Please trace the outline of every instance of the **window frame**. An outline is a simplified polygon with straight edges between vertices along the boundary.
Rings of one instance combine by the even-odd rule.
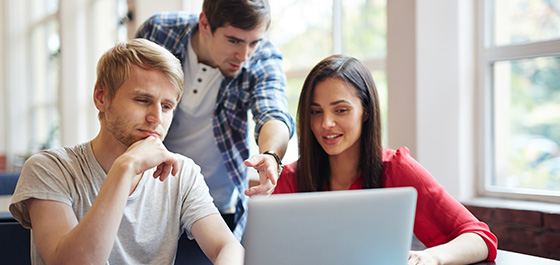
[[[333,11],[332,18],[332,32],[331,37],[333,41],[332,54],[338,54],[343,53],[343,43],[344,41],[342,32],[343,28],[343,14],[344,8],[342,0],[329,0],[332,4]],[[360,59],[367,66],[370,71],[377,71],[379,70],[386,71],[386,53],[384,57]],[[305,78],[310,70],[314,65],[312,65],[303,68],[293,69],[286,71],[287,78]]]
[[[493,108],[494,95],[493,92],[493,75],[492,66],[495,62],[502,61],[508,61],[541,57],[560,56],[560,39],[533,42],[521,44],[513,44],[502,46],[491,46],[492,30],[492,22],[487,19],[491,17],[492,8],[490,5],[494,2],[490,0],[478,0],[477,30],[478,30],[477,52],[478,56],[478,87],[479,109],[478,115],[479,121],[479,140],[478,148],[479,174],[478,189],[480,194],[485,197],[489,197],[546,202],[560,203],[560,197],[558,192],[542,190],[537,191],[518,188],[509,188],[492,185],[491,181],[495,174],[494,163],[494,143],[493,126],[495,118]]]

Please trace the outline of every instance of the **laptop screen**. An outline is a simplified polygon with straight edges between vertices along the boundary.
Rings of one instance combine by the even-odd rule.
[[[336,191],[273,195],[269,197],[254,197],[249,200],[247,224],[243,241],[246,250],[245,257],[245,265],[316,264],[335,265],[374,264],[406,264],[411,245],[417,193],[412,187],[344,191]]]

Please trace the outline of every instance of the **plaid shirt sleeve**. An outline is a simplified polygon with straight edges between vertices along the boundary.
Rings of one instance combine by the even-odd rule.
[[[286,77],[282,67],[282,58],[279,51],[269,42],[263,43],[261,52],[254,55],[255,63],[251,65],[252,69],[252,75],[254,79],[254,89],[252,92],[252,112],[255,123],[255,140],[257,140],[262,126],[268,121],[273,119],[283,121],[289,129],[290,134],[290,138],[293,136],[295,125],[293,118],[288,112],[287,98],[286,93]]]

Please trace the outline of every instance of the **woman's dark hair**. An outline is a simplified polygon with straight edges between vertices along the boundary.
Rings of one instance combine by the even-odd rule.
[[[313,99],[314,90],[317,84],[331,78],[337,78],[355,89],[356,94],[362,102],[364,116],[360,141],[360,158],[358,171],[362,178],[362,188],[378,188],[382,186],[383,165],[382,160],[381,127],[379,101],[376,87],[370,72],[365,65],[355,58],[342,55],[332,55],[319,62],[309,73],[304,83],[300,96],[297,113],[299,144],[299,159],[296,166],[297,180],[297,187],[299,192],[323,191],[326,184],[330,190],[330,166],[327,154],[316,139],[311,129],[310,117],[311,113],[311,103]]]
[[[219,27],[230,25],[236,28],[247,30],[252,30],[263,22],[266,23],[266,28],[268,29],[271,19],[269,4],[267,0],[205,0],[203,4],[203,10],[208,20],[210,27],[213,33]]]

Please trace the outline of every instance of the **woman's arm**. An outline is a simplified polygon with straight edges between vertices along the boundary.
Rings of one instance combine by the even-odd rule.
[[[411,251],[409,257],[408,265],[433,265],[456,264],[469,264],[481,261],[487,259],[488,253],[488,248],[484,240],[478,235],[474,233],[464,233],[447,243],[420,251]]]
[[[405,148],[399,148],[395,153],[386,155],[384,166],[385,176],[385,187],[400,187],[411,186],[417,189],[418,194],[414,229],[414,233],[419,240],[431,250],[422,251],[421,254],[428,254],[432,253],[443,254],[440,248],[447,252],[448,244],[458,248],[449,251],[455,256],[455,251],[465,251],[474,258],[478,258],[474,262],[480,261],[485,259],[490,261],[495,259],[497,251],[497,239],[485,223],[481,222],[460,203],[451,196],[445,190],[428,171],[410,156],[410,152]],[[471,249],[481,256],[472,255]],[[463,264],[468,263],[466,260]]]

